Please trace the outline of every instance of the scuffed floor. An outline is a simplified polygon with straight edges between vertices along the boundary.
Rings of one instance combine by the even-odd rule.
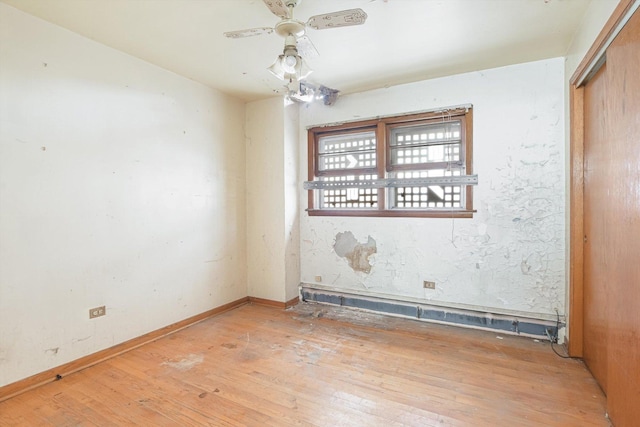
[[[530,339],[401,319],[336,307],[304,303],[287,310],[255,305],[242,306],[82,371],[0,403],[0,425],[105,426],[143,425],[192,426],[581,426],[607,426],[603,395],[581,361],[557,358],[547,344]]]

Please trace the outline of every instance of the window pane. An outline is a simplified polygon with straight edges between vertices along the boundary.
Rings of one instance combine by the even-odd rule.
[[[376,141],[374,131],[341,135],[320,137],[318,144],[318,170],[322,171],[335,170],[374,168],[376,167]]]
[[[463,186],[459,185],[431,185],[427,186],[412,186],[393,188],[389,189],[391,207],[404,209],[411,208],[426,208],[447,210],[448,209],[459,209],[464,208],[463,200],[460,196]],[[427,171],[410,171],[398,172],[392,175],[398,178],[406,178],[404,179],[431,177],[452,176],[459,175],[460,170],[452,171],[441,169],[435,169]]]
[[[401,127],[392,129],[391,134],[390,148],[392,165],[406,165],[439,162],[460,162],[462,150],[461,129],[461,121],[451,121],[420,125],[416,125],[408,127]]]
[[[329,189],[319,190],[319,204],[321,209],[375,209],[378,205],[378,190],[373,188],[337,188],[335,189]],[[339,176],[323,177],[322,181],[334,182],[360,180],[368,180],[377,179],[377,175],[360,175],[358,176]]]

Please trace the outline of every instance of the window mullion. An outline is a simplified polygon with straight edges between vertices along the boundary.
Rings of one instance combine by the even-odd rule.
[[[463,134],[464,147],[462,152],[464,154],[465,168],[464,174],[468,175],[473,174],[473,122],[472,117],[473,111],[469,109],[463,120],[464,125],[462,130]],[[473,192],[472,187],[467,185],[465,188],[465,209],[469,210],[473,210]]]
[[[379,179],[383,179],[387,178],[386,174],[387,156],[387,132],[385,123],[381,121],[377,124],[376,135],[377,146],[376,144],[377,174]],[[378,210],[387,210],[387,205],[386,201],[387,197],[387,190],[384,188],[378,188]]]

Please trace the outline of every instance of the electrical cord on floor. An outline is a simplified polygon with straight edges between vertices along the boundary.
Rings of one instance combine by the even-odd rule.
[[[557,309],[556,310],[557,319],[556,328],[556,332],[555,336],[551,336],[548,330],[547,329],[547,334],[549,338],[550,342],[551,348],[556,355],[562,358],[569,359],[573,357],[567,355],[567,356],[561,354],[555,349],[554,345],[557,341],[558,333],[560,324],[559,313]]]
[[[552,340],[551,343],[551,347],[554,353],[558,356],[562,358],[569,359],[573,358],[570,356],[566,356],[559,353],[558,352],[555,348],[554,346],[554,342]]]

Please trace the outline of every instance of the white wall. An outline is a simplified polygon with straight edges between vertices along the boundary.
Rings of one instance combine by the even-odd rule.
[[[282,98],[270,98],[270,99],[248,103],[246,107],[246,127],[247,235],[247,278],[248,292],[250,296],[284,302],[284,287],[285,279],[284,258],[285,248],[283,212],[284,206],[284,157],[283,152],[284,130],[284,111]]]
[[[297,104],[285,103],[284,162],[284,204],[285,250],[285,302],[297,297],[300,280],[300,234],[299,213],[298,209],[301,193],[298,186],[300,178],[298,173],[299,169],[300,148],[307,140],[298,138],[299,120],[299,109]]]
[[[566,55],[565,72],[567,83],[590,48],[607,21],[618,4],[620,0],[593,0],[590,4],[581,22],[580,26],[574,36],[571,44]]]
[[[244,106],[240,101],[30,16],[0,2],[0,386],[59,365],[246,296],[245,219]],[[106,304],[107,316],[89,321],[88,309]]]
[[[299,203],[298,174],[299,143],[298,136],[298,105],[285,104],[282,97],[248,103],[246,108],[247,206],[247,267],[249,296],[284,302],[296,297],[299,283],[299,240],[298,207]]]
[[[563,314],[565,287],[565,198],[564,105],[563,101],[564,63],[562,58],[552,59],[436,79],[341,97],[333,107],[314,105],[301,109],[300,138],[304,138],[308,126],[464,104],[473,104],[474,136],[474,172],[479,175],[479,184],[474,191],[474,207],[478,210],[473,219],[446,219],[309,217],[305,211],[307,198],[301,198],[301,282],[316,283],[315,276],[321,276],[321,284],[343,289],[372,292],[399,297],[486,308],[490,311],[518,311],[536,314],[555,314],[556,307]],[[372,258],[373,268],[369,274],[354,271],[332,249],[337,233],[351,231],[362,244],[371,236],[377,243],[377,252]],[[306,148],[300,156],[301,177],[306,175]],[[436,290],[423,290],[423,280],[435,280]]]

